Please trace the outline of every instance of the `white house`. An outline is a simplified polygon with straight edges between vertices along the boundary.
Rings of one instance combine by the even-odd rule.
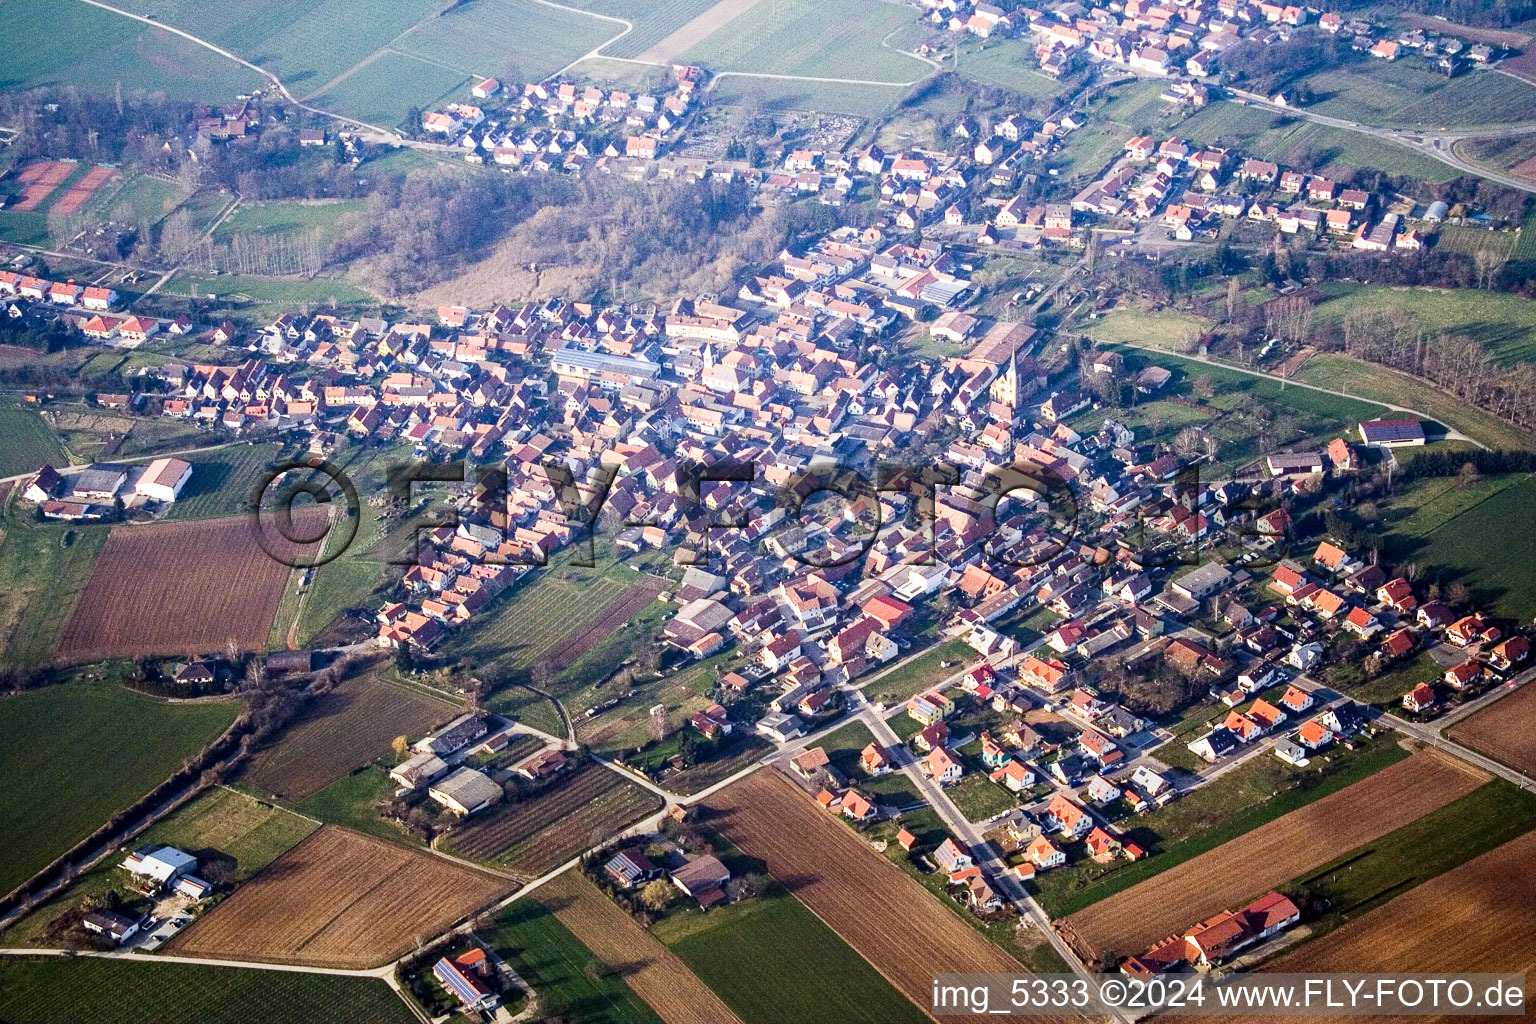
[[[134,487],[135,493],[153,500],[173,503],[192,475],[192,466],[183,460],[162,457],[151,462],[139,478]]]

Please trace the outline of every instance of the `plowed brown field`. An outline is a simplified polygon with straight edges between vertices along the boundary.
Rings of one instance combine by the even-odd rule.
[[[387,752],[393,739],[400,735],[416,736],[455,716],[457,709],[408,688],[381,680],[377,672],[363,672],[310,702],[297,723],[286,730],[277,744],[257,754],[244,773],[245,779],[286,800],[300,801]]]
[[[669,1024],[740,1024],[739,1018],[672,953],[577,871],[572,870],[538,889],[536,897],[569,930],[598,957],[621,974],[627,984]]]
[[[932,1006],[932,979],[935,972],[999,972],[1024,975],[1022,965],[959,918],[955,911],[939,904],[933,895],[867,846],[843,823],[820,810],[801,789],[774,769],[764,769],[706,799],[709,827],[718,829],[747,854],[765,860],[768,871],[921,1009]],[[1027,1018],[1038,1023],[1068,1018],[1039,1016]],[[1000,1016],[1001,1020],[1026,1019]]]
[[[243,515],[212,520],[117,527],[111,532],[58,642],[57,657],[65,661],[88,661],[108,658],[161,655],[195,655],[221,651],[232,641],[240,650],[265,650],[272,623],[291,571],[290,566],[272,557],[257,543],[250,520]],[[311,521],[296,513],[297,530],[311,531]],[[313,550],[314,545],[293,545],[288,553]]]
[[[168,949],[177,954],[359,969],[377,966],[403,954],[420,938],[430,938],[512,888],[507,880],[332,826],[325,826],[273,863],[171,943]]]
[[[1444,755],[1423,751],[1339,791],[1267,823],[1242,836],[1147,879],[1066,918],[1064,928],[1081,954],[1094,958],[1110,949],[1122,954],[1137,954],[1160,940],[1394,830],[1486,783],[1487,776]]]
[[[1342,972],[1424,973],[1451,972],[1525,973],[1536,979],[1536,832],[1529,833],[1430,880],[1336,930],[1264,966],[1265,971],[1285,973]],[[1379,1017],[1371,1021],[1440,1022],[1497,1022],[1511,1019],[1499,1016]],[[1236,1024],[1245,1017],[1188,1017],[1189,1024]],[[1299,1024],[1323,1024],[1339,1017],[1285,1017]],[[1536,989],[1528,980],[1527,1001]],[[1173,1024],[1180,1018],[1159,1018]]]
[[[1530,775],[1536,775],[1536,683],[1531,683],[1453,726],[1449,735],[1454,740]]]

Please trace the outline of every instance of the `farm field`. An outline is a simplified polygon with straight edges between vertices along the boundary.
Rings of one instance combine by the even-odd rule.
[[[1429,973],[1440,971],[1530,972],[1536,969],[1536,833],[1528,833],[1423,884],[1321,938],[1266,964],[1264,970],[1274,972],[1396,972]],[[1166,1017],[1166,1021],[1239,1022],[1241,1017]],[[1335,1017],[1294,1017],[1309,1024],[1321,1024]],[[1415,1020],[1445,1022],[1468,1018],[1423,1016]]]
[[[928,1018],[797,899],[784,893],[775,885],[764,896],[702,914],[676,914],[657,927],[660,937],[737,1012],[741,1019],[755,1024],[795,1024],[811,1020],[837,1021],[841,1024],[919,1024]],[[753,971],[742,971],[742,963],[756,963]],[[673,925],[679,921],[687,926],[679,935]]]
[[[623,967],[625,982],[668,1024],[730,1024],[739,1018],[673,953],[577,871],[572,870],[538,890],[537,900],[579,941],[610,966]]]
[[[497,661],[514,670],[525,670],[538,663],[551,664],[565,660],[568,642],[574,640],[638,579],[633,570],[616,563],[602,569],[582,569],[555,564],[532,572],[465,629],[454,635],[443,647],[446,652],[485,661]],[[561,668],[573,663],[583,652],[576,652]],[[588,636],[594,645],[598,637]]]
[[[35,411],[15,406],[0,407],[0,437],[5,437],[5,444],[0,450],[0,477],[7,477],[35,471],[47,462],[58,468],[67,466],[68,462],[50,426]]]
[[[410,27],[433,16],[439,6],[434,0],[294,0],[256,7],[232,4],[208,4],[193,0],[130,0],[121,5],[135,13],[151,16],[162,23],[187,30],[277,74],[296,97],[306,98],[334,77],[367,58]]]
[[[234,720],[240,708],[235,701],[174,705],[137,695],[110,683],[63,683],[0,700],[0,734],[8,739],[0,748],[0,776],[10,781],[0,792],[0,834],[29,837],[0,860],[0,892],[8,892],[170,776],[184,759],[218,737]]]
[[[1193,350],[1195,341],[1210,327],[1209,322],[1200,317],[1169,309],[1152,312],[1144,312],[1128,309],[1115,309],[1095,320],[1085,321],[1081,329],[1082,333],[1097,341],[1115,343],[1133,343],[1177,352]]]
[[[237,444],[208,451],[191,453],[183,458],[193,467],[193,474],[167,515],[167,519],[204,519],[241,514],[248,511],[253,491],[281,450],[275,443]]]
[[[320,827],[315,821],[232,789],[221,786],[209,790],[144,832],[141,842],[168,845],[198,854],[201,860],[206,856],[215,856],[231,868],[232,880],[245,882]]]
[[[1500,699],[1492,705],[1453,725],[1448,734],[1450,738],[1529,775],[1536,776],[1536,687],[1525,685],[1514,693]]]
[[[1421,61],[1387,63],[1362,57],[1360,64],[1309,76],[1306,81],[1321,99],[1306,108],[1325,115],[1390,127],[1461,128],[1512,123],[1528,120],[1536,100],[1536,85],[1492,71],[1477,71],[1449,79],[1424,67]]]
[[[467,88],[471,79],[470,73],[432,63],[404,53],[388,50],[332,81],[310,101],[317,106],[387,128],[402,128],[407,111],[413,106],[426,108]]]
[[[0,665],[9,668],[35,668],[50,661],[58,639],[108,537],[107,527],[69,528],[51,524],[39,525],[8,520],[0,544],[0,635],[8,638],[0,647]]]
[[[295,805],[298,812],[332,825],[336,825],[393,842],[421,846],[423,842],[394,823],[379,816],[375,810],[375,805],[390,798],[397,787],[386,771],[375,765],[369,765],[337,780]]]
[[[570,5],[598,15],[624,19],[632,23],[633,29],[610,45],[603,47],[604,55],[620,58],[635,58],[716,5],[719,0],[579,0]],[[615,35],[624,26],[609,22]]]
[[[1536,439],[1493,415],[1471,407],[1425,382],[1401,373],[1355,360],[1343,355],[1330,353],[1314,356],[1303,365],[1295,378],[1303,382],[1355,394],[1362,398],[1415,409],[1491,447],[1514,449],[1530,449],[1536,445]]]
[[[1418,564],[1421,579],[1461,580],[1471,586],[1477,604],[1491,608],[1498,614],[1526,621],[1536,614],[1536,581],[1528,570],[1536,553],[1536,539],[1529,531],[1509,528],[1510,523],[1530,522],[1536,514],[1536,478],[1526,477],[1518,479],[1487,499],[1420,535],[1391,528],[1386,545],[1394,558],[1407,558]]]
[[[709,826],[721,831],[746,854],[764,861],[769,871],[914,1003],[928,1006],[934,972],[1021,972],[1022,966],[952,912],[895,866],[876,854],[846,826],[822,812],[797,786],[776,772],[766,769],[725,789],[706,800]],[[1061,1018],[1033,1017],[1041,1023]]]
[[[476,936],[506,959],[538,991],[542,1013],[588,1024],[662,1024],[662,1018],[635,993],[618,970],[602,971],[603,961],[566,928],[540,901],[522,898],[500,913],[491,927],[476,928]]]
[[[324,244],[328,245],[334,240],[338,220],[348,214],[364,212],[366,205],[364,200],[339,200],[335,201],[291,201],[245,202],[214,232],[213,241],[226,242],[236,235],[283,235],[319,232]]]
[[[261,87],[265,81],[256,73],[191,42],[160,29],[75,0],[33,0],[12,10],[7,19],[8,58],[0,75],[0,89],[10,90],[48,85],[66,85],[109,93],[120,83],[124,92],[163,92],[173,100],[231,101],[236,94]]]
[[[881,37],[910,23],[910,16],[900,8],[868,0],[833,0],[827,4],[809,0],[780,0],[776,3],[752,5],[682,53],[680,61],[706,67],[713,72],[728,71],[871,80],[876,82],[909,83],[933,70],[922,60],[879,46]]]
[[[384,681],[375,670],[349,678],[332,690],[312,700],[299,721],[286,730],[277,744],[256,754],[242,778],[287,800],[300,801],[389,751],[392,739],[400,735],[416,738],[455,715],[457,708],[405,687]]]
[[[1066,918],[1061,928],[1089,960],[1108,950],[1136,952],[1223,909],[1228,908],[1410,822],[1462,796],[1487,781],[1487,776],[1436,753],[1419,753],[1350,786],[1271,821],[1212,850],[1184,862]]]
[[[532,879],[592,847],[613,833],[661,807],[661,799],[612,770],[589,762],[566,772],[537,793],[483,812],[447,838],[445,845],[451,852],[513,871]]]
[[[150,962],[100,958],[20,957],[0,957],[0,1018],[11,1024],[76,1024],[82,1020],[102,1024],[207,1024],[212,1021],[242,1024],[306,1024],[323,1019],[329,1024],[414,1024],[416,1018],[381,979],[220,967],[171,961]]]
[[[322,275],[311,279],[225,275],[207,277],[184,270],[177,272],[162,290],[165,294],[196,297],[216,296],[222,302],[274,304],[321,303],[332,308],[350,305],[376,307],[378,299],[362,287],[343,277]],[[251,315],[266,317],[266,311],[261,311]]]
[[[373,967],[407,951],[418,934],[434,934],[508,890],[506,880],[328,825],[282,856],[260,875],[172,941],[171,948],[180,954],[353,968]]]
[[[873,85],[819,82],[810,80],[765,79],[742,76],[727,76],[715,79],[718,84],[711,91],[711,98],[722,104],[738,104],[746,100],[759,100],[763,111],[816,111],[828,113],[843,113],[863,117],[880,117],[892,109],[907,95],[908,87],[900,84]]]
[[[57,656],[66,662],[160,654],[199,654],[223,649],[232,642],[241,650],[264,650],[275,612],[290,574],[288,566],[274,559],[255,541],[248,518],[239,516],[201,522],[124,526],[113,529],[59,640]]]
[[[1031,47],[1021,40],[988,40],[985,49],[963,47],[958,57],[958,64],[953,68],[958,74],[986,85],[994,85],[1031,98],[1039,99],[1054,98],[1064,91],[1064,84],[1041,72]]]
[[[392,44],[396,50],[413,57],[450,68],[467,75],[499,75],[505,82],[540,81],[624,30],[621,24],[538,4],[530,0],[477,0],[471,4],[455,5],[435,17],[429,18]]]
[[[1310,870],[1307,875],[1280,887],[1286,894],[1301,892],[1322,902],[1323,915],[1308,922],[1309,936],[1313,939],[1384,904],[1416,886],[1512,840],[1536,827],[1536,795],[1496,778],[1476,790],[1408,824]]]

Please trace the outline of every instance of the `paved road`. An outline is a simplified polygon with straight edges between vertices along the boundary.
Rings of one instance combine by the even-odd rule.
[[[1451,131],[1387,128],[1316,113],[1305,108],[1278,105],[1257,94],[1237,89],[1229,89],[1231,93],[1252,105],[1333,127],[1388,140],[1412,149],[1470,175],[1478,176],[1517,190],[1536,193],[1536,183],[1466,161],[1453,151],[1455,144],[1463,139],[1508,137],[1536,133],[1536,122],[1522,122],[1490,128]]]

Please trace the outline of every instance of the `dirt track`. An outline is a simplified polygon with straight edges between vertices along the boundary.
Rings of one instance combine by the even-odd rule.
[[[846,824],[819,809],[798,787],[775,769],[764,769],[708,798],[707,826],[719,829],[747,854],[765,860],[769,872],[921,1009],[932,1006],[932,980],[935,972],[1025,973],[1021,964],[966,923],[919,884],[867,846]],[[1027,1019],[1042,1024],[1067,1018],[1036,1016]],[[988,1019],[1025,1020],[1001,1015]]]
[[[1123,955],[1138,953],[1218,912],[1241,903],[1406,824],[1478,787],[1489,778],[1476,770],[1433,752],[1418,753],[1339,791],[1267,823],[1215,849],[1177,865],[1064,919],[1085,954],[1095,957],[1110,949]]]
[[[539,889],[536,897],[569,931],[603,961],[621,973],[626,983],[668,1024],[740,1024],[739,1018],[670,951],[574,869]]]

